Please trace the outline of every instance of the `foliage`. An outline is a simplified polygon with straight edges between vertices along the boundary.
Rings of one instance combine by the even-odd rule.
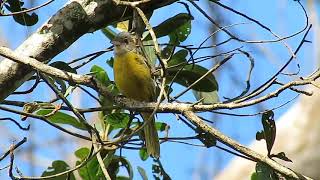
[[[240,154],[224,149],[226,151],[257,162],[255,171],[250,178],[253,180],[276,179],[285,176],[264,162],[241,151],[240,145],[224,136],[219,131],[204,123],[213,121],[202,118],[200,112],[214,112],[227,115],[245,116],[231,113],[220,112],[220,110],[241,108],[261,103],[280,94],[276,91],[272,96],[263,95],[274,84],[282,84],[275,81],[292,59],[273,77],[257,89],[252,90],[250,86],[251,72],[254,66],[252,62],[246,82],[247,87],[239,97],[233,99],[226,97],[219,97],[219,85],[223,84],[216,79],[217,69],[231,57],[237,54],[245,54],[249,61],[253,61],[251,56],[242,47],[218,54],[210,53],[203,55],[196,56],[197,52],[203,49],[209,49],[214,53],[218,45],[202,47],[214,34],[222,31],[231,38],[220,44],[221,45],[232,40],[245,44],[247,42],[233,35],[226,27],[222,27],[195,5],[196,1],[188,1],[188,3],[178,2],[186,8],[176,14],[161,21],[150,29],[149,24],[138,25],[139,19],[133,13],[137,13],[137,9],[144,6],[134,5],[125,7],[119,22],[112,22],[100,30],[108,41],[114,39],[119,29],[123,31],[138,32],[141,25],[145,32],[137,35],[136,44],[141,46],[136,51],[144,55],[157,88],[155,94],[159,97],[161,87],[165,91],[164,95],[158,99],[160,103],[167,101],[170,105],[179,107],[183,110],[168,110],[186,125],[195,135],[191,137],[169,137],[170,124],[166,121],[156,120],[155,124],[157,132],[166,135],[161,140],[162,144],[170,141],[191,144],[189,140],[198,140],[204,148],[219,147],[220,141]],[[161,161],[150,156],[145,147],[144,133],[142,129],[145,124],[141,122],[140,113],[150,110],[141,109],[141,103],[128,101],[121,104],[122,95],[117,88],[107,68],[113,68],[113,57],[106,59],[106,67],[97,65],[93,60],[108,50],[104,52],[94,53],[70,62],[62,60],[47,64],[52,68],[62,70],[69,77],[63,78],[58,75],[40,71],[29,63],[25,63],[36,71],[37,75],[27,80],[36,81],[34,87],[41,83],[45,83],[55,94],[55,98],[49,101],[19,102],[13,105],[23,107],[20,120],[24,121],[29,118],[37,118],[68,134],[91,142],[91,148],[81,147],[73,153],[77,160],[76,164],[69,164],[64,160],[56,160],[42,173],[42,177],[53,176],[49,179],[76,179],[77,173],[82,180],[106,179],[105,170],[112,179],[133,179],[139,175],[145,180],[149,178],[145,169],[129,161],[123,151],[127,149],[136,150],[140,160],[144,163],[153,160],[153,164],[149,168],[152,172],[153,178],[167,180],[171,179]],[[272,153],[276,137],[276,127],[274,111],[270,110],[262,113],[261,124],[264,129],[256,133],[256,140],[265,140],[267,152],[266,157],[273,160],[277,159],[292,162],[284,152]],[[24,2],[19,0],[0,1],[2,16],[7,11],[11,12],[15,22],[24,26],[32,26],[38,22],[38,15],[33,12],[25,12]],[[194,20],[198,18],[192,14],[191,7],[198,9],[200,13],[217,27],[218,31],[212,34],[205,40],[198,44],[186,45],[195,25]],[[79,108],[70,102],[70,96],[76,88],[85,92],[86,96],[96,101],[97,107]],[[83,77],[78,70],[93,61],[90,71],[85,73],[90,80],[83,83],[75,83],[72,76]],[[259,22],[229,7],[220,6],[259,25],[264,29],[271,31]],[[301,80],[286,86],[286,88],[301,94],[302,90],[296,90],[294,86],[313,83]],[[199,122],[191,118],[187,121],[180,116],[187,118],[186,111],[199,112]],[[158,14],[155,10],[145,14],[147,21],[153,22],[153,18]],[[157,53],[155,46],[156,40],[150,35],[153,30],[162,48]],[[189,92],[196,100],[192,102],[179,98]],[[203,62],[213,59],[214,67],[209,69]],[[219,0],[208,0],[212,3],[219,5]],[[182,87],[183,91],[179,92],[174,87]],[[257,45],[272,41],[258,41]],[[9,153],[13,159],[13,149],[10,149]],[[131,108],[126,109],[122,107],[129,104]],[[94,121],[89,121],[87,117],[93,117]],[[83,62],[76,67],[75,62]],[[133,3],[131,0],[122,3]],[[303,39],[301,45],[307,41]],[[109,94],[105,96],[105,89]],[[136,170],[140,174],[133,174]],[[254,44],[251,40],[247,43]],[[14,124],[20,124],[13,120]],[[245,72],[241,68],[241,73]],[[87,116],[89,112],[92,116]],[[16,94],[24,94],[20,92]]]
[[[38,21],[38,15],[35,13],[27,14],[29,13],[19,13],[17,14],[12,16],[15,21],[20,24],[24,26],[31,26],[35,25]],[[24,2],[19,0],[7,0],[3,1],[0,1],[1,6],[1,14],[4,14],[4,12],[2,8],[4,7],[9,11],[13,13],[23,11],[28,9],[24,8],[23,9]]]

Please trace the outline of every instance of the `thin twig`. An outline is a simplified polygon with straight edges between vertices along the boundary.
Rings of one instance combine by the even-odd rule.
[[[61,131],[76,137],[86,140],[91,141],[91,138],[84,136],[83,135],[72,132],[62,127],[57,125],[58,124],[53,123],[45,117],[43,116],[37,115],[30,113],[28,113],[21,111],[16,110],[2,106],[0,106],[0,109],[6,111],[11,112],[17,114],[26,116],[31,117],[36,119],[41,120],[54,127],[60,130]]]
[[[0,121],[6,121],[7,120],[12,122],[17,125],[20,129],[26,131],[30,130],[30,124],[26,127],[22,127],[22,125],[21,125],[15,120],[11,118],[0,118]]]
[[[9,150],[4,153],[0,158],[0,162],[1,161],[7,156],[11,153],[11,151],[15,150],[16,149],[27,141],[27,139],[25,136],[23,139],[13,146],[11,146]]]

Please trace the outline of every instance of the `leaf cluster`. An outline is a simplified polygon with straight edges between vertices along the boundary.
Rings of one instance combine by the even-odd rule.
[[[16,13],[12,15],[12,16],[15,21],[21,25],[26,26],[31,26],[35,25],[38,21],[38,16],[37,14],[33,12],[34,13],[20,12],[26,10],[28,10],[27,9],[23,7],[24,3],[23,1],[17,0],[3,0],[5,1],[0,1],[0,15],[4,15],[4,8],[10,12],[12,13]]]

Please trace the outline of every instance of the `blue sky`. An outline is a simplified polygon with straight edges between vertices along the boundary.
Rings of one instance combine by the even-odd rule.
[[[215,148],[208,149],[173,143],[166,143],[161,146],[161,157],[164,167],[169,175],[174,179],[187,179],[200,177],[200,179],[210,179],[215,172],[223,167],[233,156]],[[284,1],[268,0],[260,1],[248,0],[244,2],[236,2],[228,0],[221,2],[256,19],[270,28],[279,35],[284,36],[295,32],[303,27],[305,22],[303,12],[295,1]],[[243,50],[250,52],[255,58],[255,67],[252,77],[252,88],[257,87],[270,77],[289,57],[288,51],[281,43],[263,44],[243,44],[233,41],[221,47],[220,51],[227,51],[235,47],[244,46]],[[30,138],[28,143],[33,142],[37,147],[42,146],[36,152],[35,160],[40,157],[43,166],[37,166],[33,172],[38,176],[49,165],[50,161],[64,158],[67,151],[71,157],[72,152],[79,147],[70,140],[61,146],[43,146],[48,142],[57,141],[55,136],[58,132],[46,124],[37,122],[32,124],[33,129],[36,133]],[[260,124],[260,117],[230,117],[204,113],[203,116],[214,121],[214,125],[223,132],[244,144],[248,144],[255,137],[255,133],[262,128]],[[245,86],[244,82],[248,68],[248,62],[242,55],[236,55],[234,59],[219,71],[217,78],[220,87],[219,96],[223,101],[223,96],[230,97],[238,95]],[[14,49],[30,34],[58,9],[63,5],[63,1],[54,1],[52,4],[37,12],[40,16],[39,24],[29,29],[14,23],[11,17],[1,17],[0,22],[0,34],[9,42],[9,46]],[[66,50],[53,59],[55,61],[60,60],[67,61],[110,47],[109,40],[98,31],[82,37]],[[191,5],[190,9],[195,19],[192,23],[192,31],[190,37],[182,44],[198,44],[208,36],[208,31],[211,26],[208,20],[201,16]],[[246,40],[274,39],[269,33],[254,24],[250,23],[235,26],[230,29],[235,33],[239,33]],[[190,136],[194,133],[181,122],[176,121],[173,115],[167,115],[159,114],[158,119],[166,122],[171,126],[170,135],[177,136]],[[151,25],[157,25],[165,19],[174,15],[186,11],[182,5],[177,3],[155,11],[151,21]],[[252,113],[274,107],[294,97],[294,93],[284,93],[280,98],[258,106],[236,110],[235,112],[243,114]],[[112,71],[105,62],[113,53],[109,53],[98,58],[77,72],[83,74],[88,73],[92,64],[97,64],[106,69],[109,75],[113,80]],[[122,153],[136,166],[143,166],[151,176],[150,158],[147,164],[141,161],[137,152],[128,150]],[[236,23],[248,23],[249,21],[222,9],[218,8],[223,16],[223,25],[228,25]],[[9,123],[2,123],[7,130],[8,137],[17,137],[21,140],[23,136],[29,136],[27,132],[22,132]],[[313,59],[310,52],[312,45],[306,43],[298,55],[298,60]],[[97,105],[80,92],[80,97],[76,102],[81,107],[88,107]],[[37,100],[41,97],[48,99],[48,92],[39,89],[24,100]],[[30,165],[17,156],[16,161],[18,166],[26,175],[30,175]],[[300,63],[301,69],[301,74],[306,74],[312,71],[312,63]],[[297,46],[301,39],[302,34],[286,41],[293,49]],[[8,147],[14,138],[2,138],[0,142],[1,148]],[[276,120],[291,104],[275,111]],[[195,101],[191,92],[181,98],[185,101]],[[204,3],[199,3],[209,14],[213,9]],[[197,56],[215,53],[212,50],[198,52]],[[294,63],[288,68],[288,72],[296,71],[297,67]],[[226,38],[225,34],[219,33],[217,37],[219,42]],[[213,66],[215,60],[201,64],[207,67]],[[0,177],[7,177],[7,171],[0,171]],[[183,89],[177,85],[173,87],[177,93]],[[21,89],[27,88],[32,83],[26,83]],[[239,78],[239,84],[235,83],[232,78]],[[4,112],[0,111],[0,116],[9,116]],[[134,179],[140,179],[136,170]],[[0,167],[5,166],[7,162],[0,162]],[[9,99],[22,99],[13,96]],[[197,140],[191,143],[200,144]],[[25,144],[21,149],[25,148],[29,144]],[[283,76],[280,80],[287,80]],[[160,41],[166,41],[166,37]],[[71,97],[73,101],[77,97]],[[262,53],[267,52],[268,56]]]

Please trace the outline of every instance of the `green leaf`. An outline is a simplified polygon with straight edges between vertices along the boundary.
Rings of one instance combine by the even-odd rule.
[[[217,91],[208,92],[194,91],[194,90],[192,91],[194,95],[197,100],[202,100],[200,101],[204,104],[211,104],[219,102],[219,98],[218,93]]]
[[[166,59],[170,57],[170,56],[173,52],[175,50],[175,46],[179,45],[181,43],[178,40],[177,36],[173,35],[169,36],[170,40],[169,41],[169,45],[166,46],[166,48],[165,46],[161,52],[161,56],[164,58],[166,58]]]
[[[186,22],[179,27],[170,32],[169,36],[170,40],[169,41],[169,45],[168,45],[164,48],[163,49],[161,53],[164,59],[165,58],[169,58],[173,51],[174,51],[175,47],[176,46],[180,44],[180,42],[183,42],[188,37],[191,32],[191,21],[192,19],[188,20],[190,21],[184,21]],[[190,15],[186,15],[189,16],[190,18]]]
[[[119,91],[115,84],[111,83],[113,84],[109,84],[107,88],[110,93],[114,95],[119,95],[120,92]]]
[[[197,65],[187,64],[189,65],[184,66],[182,70],[180,71],[179,72],[180,67],[168,69],[168,82],[169,80],[170,82],[176,74],[176,77],[173,81],[183,86],[187,87],[196,81],[206,73],[209,71],[205,68],[201,66]],[[191,89],[198,91],[207,92],[218,91],[218,84],[216,80],[214,75],[211,73],[199,81],[196,85],[194,85]]]
[[[82,130],[86,130],[86,129],[85,125],[79,122],[76,118],[72,116],[59,111],[58,111],[48,117],[47,118],[50,122],[58,124],[63,124],[70,125],[78,129]],[[41,115],[44,116],[49,114],[54,111],[52,110],[54,109],[41,109],[36,112],[37,115]]]
[[[187,27],[191,26],[191,20],[193,20],[193,17],[190,15],[186,13],[180,13],[166,20],[157,26],[153,28],[154,31],[158,39],[159,38],[168,35],[172,33],[176,33],[182,35],[180,34],[186,33],[186,29],[184,28],[189,28]],[[150,40],[152,39],[150,34],[148,34],[145,38],[145,40]],[[191,31],[191,28],[188,30]]]
[[[114,154],[110,163],[107,168],[108,172],[110,172],[114,174],[117,174],[119,171],[119,169],[121,166],[125,168],[129,176],[128,178],[131,179],[133,179],[133,172],[132,167],[130,163],[126,158],[115,155]],[[119,176],[118,177],[122,178],[125,176]],[[111,179],[113,179],[112,176]],[[127,178],[126,176],[125,178]]]
[[[176,31],[175,31],[170,34],[170,38],[177,38],[178,41],[181,42],[185,41],[191,32],[191,21],[186,22],[184,25],[183,25],[176,29]],[[175,36],[177,37],[172,37]]]
[[[41,176],[43,177],[53,175],[64,172],[70,169],[69,165],[65,162],[60,160],[55,160],[57,161],[53,161],[51,166],[46,170],[43,172]],[[62,175],[57,177],[51,178],[47,178],[50,180],[67,180],[65,179],[75,180],[75,177],[73,173],[71,172],[72,173]]]
[[[91,68],[90,72],[94,73],[95,77],[102,83],[106,85],[110,84],[111,82],[106,72],[102,67],[95,65],[94,64]]]
[[[264,113],[263,113],[261,121],[262,121],[262,123],[264,131],[264,135],[266,142],[268,153],[269,156],[271,152],[276,136],[276,127],[274,118],[274,114],[273,111],[268,111]]]
[[[272,154],[271,157],[275,157],[288,162],[292,162],[292,160],[288,158],[284,152],[281,152],[277,154]]]
[[[146,148],[141,148],[139,151],[139,153],[140,159],[144,161],[148,159],[149,156],[147,152]]]
[[[77,71],[71,67],[66,63],[62,61],[58,61],[54,62],[48,65],[50,65],[51,66],[59,69],[65,71],[77,74]],[[54,81],[58,84],[59,84],[60,88],[60,92],[61,90],[64,94],[66,91],[67,87],[64,81],[58,78],[56,78],[52,77]]]
[[[14,20],[18,23],[25,26],[30,26],[35,25],[38,21],[38,15],[35,13],[27,14],[29,13],[18,13],[20,14],[13,15]],[[22,7],[24,3],[24,2],[17,0],[8,0],[10,1],[6,1],[5,7],[11,12],[18,12],[23,11],[28,9]]]
[[[137,168],[140,175],[141,175],[142,179],[143,180],[148,180],[148,179],[147,175],[145,171],[142,167],[138,166]]]
[[[78,172],[80,176],[84,180],[90,180],[102,178],[102,177],[98,176],[98,171],[100,168],[99,164],[96,158],[97,157],[95,157],[85,164],[85,165],[78,169]],[[82,163],[88,156],[90,154],[90,150],[87,148],[79,148],[75,153],[76,157],[80,158],[79,159],[76,163],[76,165],[78,165]]]
[[[168,63],[168,67],[170,68],[170,66],[178,65],[182,63],[185,63],[186,62],[186,58],[188,54],[188,51],[184,49],[183,49],[181,50],[180,50],[173,55]]]
[[[112,99],[101,95],[99,95],[99,97],[101,104],[102,107],[110,107],[114,105],[114,103]],[[105,116],[111,113],[112,112],[120,112],[123,110],[119,109],[111,109],[109,110],[104,110],[100,112],[99,113],[99,119],[101,119],[103,120]],[[117,95],[119,94],[119,90],[117,88],[115,84],[111,83],[107,86],[108,91],[112,94],[116,96]]]
[[[264,136],[264,131],[258,131],[256,134],[256,140],[258,140],[258,141],[266,138]]]
[[[107,27],[104,27],[106,28],[102,28],[101,30],[104,35],[109,39],[111,40],[117,35],[111,28]]]
[[[121,164],[122,162],[122,167],[123,165],[126,169],[129,175],[129,179],[133,179],[133,170],[131,165],[129,161],[123,157],[119,157],[120,159]]]
[[[147,58],[148,64],[149,64],[153,67],[155,66],[156,60],[157,58],[155,50],[153,44],[153,40],[149,40],[147,41],[143,41],[143,47],[145,51],[146,55],[146,60]]]
[[[119,171],[118,172],[119,165],[116,165],[116,170],[112,169],[115,167],[113,166],[115,165],[111,164],[115,157],[114,155],[115,151],[103,150],[100,152],[102,159],[103,157],[103,162],[111,178],[112,179],[116,179],[117,174]],[[104,175],[101,168],[100,168],[99,168],[97,173],[97,177],[104,177]],[[100,163],[99,166],[100,167]]]
[[[255,172],[254,171],[251,175],[251,178],[249,179],[254,180],[260,180],[257,178],[259,178],[257,173]]]
[[[107,123],[111,125],[115,128],[126,128],[128,124],[130,119],[130,115],[126,113],[111,113],[113,114],[109,114],[104,117],[104,118],[106,122]]]
[[[255,179],[253,180],[278,180],[278,178],[273,169],[268,166],[262,163],[258,162],[256,164],[256,175],[254,177]]]
[[[157,131],[161,131],[161,132],[166,130],[166,129],[170,126],[163,122],[156,122],[155,124]]]
[[[112,68],[113,68],[114,58],[112,56],[110,59],[106,61],[107,64]]]
[[[171,69],[168,70],[169,74],[168,80],[171,81],[175,74],[175,73],[179,73],[176,77],[174,81],[175,82],[179,84],[187,87],[194,82],[208,71],[208,70],[198,65],[194,65],[193,68],[191,64],[186,65],[186,56],[188,55],[188,51],[186,50],[180,50],[173,55],[168,64]],[[218,86],[214,76],[211,74],[209,74],[195,85],[191,88],[194,90],[193,93],[197,100],[198,100],[202,99],[202,103],[211,104],[211,103],[215,103],[219,101],[218,92],[217,94]],[[180,68],[184,68],[183,69],[179,72]]]
[[[74,152],[76,153],[74,153],[76,157],[80,159],[82,161],[84,161],[87,156],[89,155],[90,151],[88,148],[84,147],[82,148],[81,148],[76,151]]]
[[[71,67],[66,63],[62,61],[58,61],[51,63],[50,66],[57,68],[61,70],[62,70],[73,73],[77,74],[77,73],[76,69],[75,69]]]

